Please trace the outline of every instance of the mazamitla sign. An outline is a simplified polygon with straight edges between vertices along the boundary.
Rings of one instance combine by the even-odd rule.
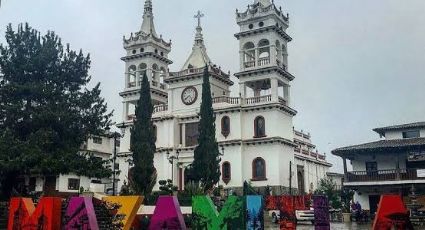
[[[209,196],[194,196],[192,200],[192,229],[206,229],[210,230],[239,229],[257,230],[264,229],[264,210],[280,210],[280,229],[295,229],[295,210],[308,208],[306,202],[311,196],[270,196],[264,201],[262,196],[230,196],[219,213]],[[94,204],[95,198],[87,197],[74,197],[68,200],[66,205],[61,198],[53,197],[43,197],[36,207],[30,198],[12,198],[9,209],[8,230],[20,229],[25,230],[72,230],[76,229],[93,230],[101,229],[98,224],[98,219],[95,212]],[[154,213],[150,219],[149,230],[173,229],[185,230],[186,227],[177,197],[171,196],[160,196],[157,201]],[[129,230],[134,226],[137,214],[143,202],[143,196],[110,196],[103,198],[105,202],[119,205],[118,213],[121,217],[122,229]],[[63,206],[66,206],[65,219],[61,215]],[[313,197],[317,199],[323,201],[323,197]],[[322,204],[324,208],[328,204]]]

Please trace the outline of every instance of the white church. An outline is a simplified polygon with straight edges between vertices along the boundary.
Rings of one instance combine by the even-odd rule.
[[[209,66],[210,80],[214,109],[216,117],[216,137],[221,153],[221,178],[219,182],[226,189],[239,192],[245,181],[263,192],[267,188],[275,194],[288,193],[290,188],[300,194],[312,192],[316,189],[320,179],[325,177],[328,170],[332,165],[326,161],[326,157],[315,150],[316,146],[311,143],[310,134],[295,130],[292,121],[297,112],[292,106],[290,94],[291,82],[296,78],[289,73],[287,46],[292,38],[285,32],[289,26],[289,18],[271,0],[256,0],[244,11],[236,11],[236,21],[241,30],[234,35],[239,41],[240,71],[233,75],[239,80],[233,83],[230,77],[230,73],[223,70],[208,56],[202,31],[200,12],[195,16],[198,20],[193,47],[184,65],[179,70],[170,71],[168,66],[174,62],[167,57],[172,50],[171,42],[167,42],[155,31],[152,0],[145,0],[143,22],[139,31],[124,39],[125,56],[121,58],[125,63],[125,85],[120,95],[123,100],[123,122],[117,126],[126,131],[122,139],[118,158],[120,173],[117,191],[128,178],[128,172],[131,167],[130,134],[142,78],[146,72],[150,82],[152,99],[155,106],[153,117],[157,137],[154,163],[157,170],[157,181],[169,179],[180,189],[184,189],[187,168],[193,160],[193,153],[197,142],[203,68]],[[235,84],[239,84],[239,92],[231,93],[231,87]],[[158,183],[153,190],[160,188]]]

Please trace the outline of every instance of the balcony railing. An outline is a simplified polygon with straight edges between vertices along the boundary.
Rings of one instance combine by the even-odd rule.
[[[270,57],[265,57],[267,58],[259,58],[258,62],[258,66],[262,66],[270,64]]]
[[[218,97],[214,97],[213,100],[214,105],[216,103],[223,103],[232,104],[236,104],[236,105],[240,103],[240,98],[238,97],[233,97],[222,96]]]
[[[250,68],[255,67],[255,60],[251,61],[248,61],[244,62],[244,67],[246,68]]]
[[[256,104],[260,103],[269,102],[271,101],[271,95],[267,95],[265,96],[261,96],[249,98],[244,99],[246,100],[245,103],[249,105],[250,104]]]
[[[417,169],[390,169],[388,170],[377,170],[361,171],[357,171],[347,172],[346,177],[346,182],[361,182],[382,181],[392,181],[409,180],[413,180],[418,179],[417,173]]]
[[[135,87],[136,87],[136,82],[129,82],[128,84],[128,88]]]
[[[168,104],[158,104],[160,105],[155,105],[154,108],[153,113],[161,112],[163,111],[167,111],[168,109]]]

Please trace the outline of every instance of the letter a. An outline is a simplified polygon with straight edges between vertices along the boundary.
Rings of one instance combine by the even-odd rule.
[[[163,229],[186,230],[186,226],[183,217],[180,207],[179,203],[176,197],[172,196],[160,196],[156,204],[155,210],[153,215],[148,229],[151,230]]]
[[[118,210],[118,214],[120,214],[125,215],[123,220],[122,222],[123,226],[123,230],[128,230],[130,229],[137,214],[137,212],[142,203],[143,199],[143,197],[139,196],[107,196],[109,197],[104,197],[103,200],[107,202],[121,205],[121,206]]]

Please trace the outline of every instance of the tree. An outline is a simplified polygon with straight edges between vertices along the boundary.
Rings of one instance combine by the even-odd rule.
[[[342,207],[340,193],[336,188],[336,183],[330,178],[324,178],[320,180],[318,189],[315,192],[315,194],[324,195],[326,195],[332,208],[337,209],[341,208]]]
[[[131,185],[133,186],[133,190],[138,194],[143,195],[149,195],[152,191],[153,187],[156,182],[156,170],[154,166],[154,155],[156,151],[155,140],[156,142],[154,127],[152,121],[153,106],[151,101],[150,86],[145,72],[141,85],[140,96],[136,109],[136,119],[134,123],[134,127],[131,130],[131,150],[133,153],[133,160],[134,166],[131,171]]]
[[[33,29],[27,24],[21,24],[15,32],[10,24],[6,31],[6,45],[0,44],[0,178],[4,195],[8,197],[19,176],[38,174],[48,177],[74,172],[80,175],[101,177],[108,175],[112,172],[103,166],[103,162],[98,160],[88,153],[80,154],[80,148],[90,135],[97,135],[101,134],[102,127],[106,127],[110,122],[111,113],[107,113],[107,106],[100,94],[100,83],[91,89],[86,88],[91,78],[88,73],[90,66],[90,55],[85,56],[81,50],[78,52],[71,50],[69,45],[64,48],[59,37],[53,32],[48,32],[42,36],[37,30]]]
[[[194,160],[191,166],[190,171],[191,179],[196,182],[200,183],[204,190],[204,192],[210,191],[219,180],[221,174],[220,171],[220,163],[219,150],[216,138],[215,115],[212,106],[212,101],[209,77],[208,66],[206,66],[204,70],[202,89],[202,99],[200,113],[199,135],[198,140],[198,145],[195,149],[194,154]]]

